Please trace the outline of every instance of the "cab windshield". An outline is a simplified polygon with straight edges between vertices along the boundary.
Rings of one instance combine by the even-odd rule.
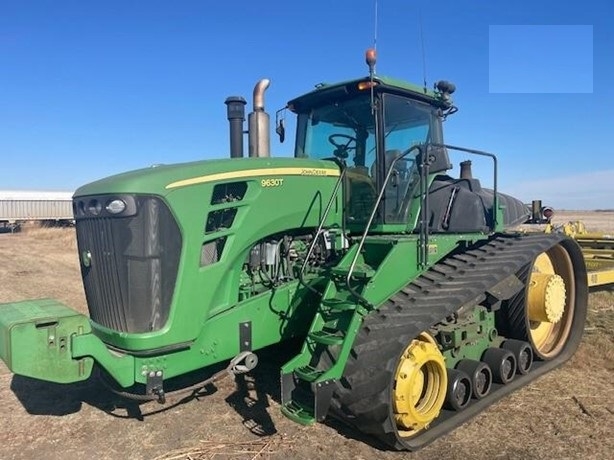
[[[316,108],[307,113],[298,114],[295,156],[322,159],[330,159],[335,157],[345,160],[350,167],[358,166],[369,167],[374,163],[376,154],[376,113],[371,110],[370,96],[366,95]]]
[[[439,141],[435,133],[441,132],[433,127],[439,122],[430,106],[399,96],[388,94],[378,95],[373,106],[370,93],[313,108],[308,112],[298,114],[295,156],[322,159],[336,158],[345,162],[348,168],[344,188],[346,222],[351,225],[366,222],[375,204],[377,196],[394,158],[402,155],[413,145]],[[407,223],[408,213],[412,198],[416,193],[419,175],[415,159],[416,150],[395,163],[376,217],[376,223]]]

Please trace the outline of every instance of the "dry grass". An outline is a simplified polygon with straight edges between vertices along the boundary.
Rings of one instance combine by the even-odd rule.
[[[71,249],[76,249],[75,229],[71,227],[52,227],[30,226],[24,226],[20,233],[28,235],[37,240],[44,241],[54,240],[69,245]]]
[[[80,277],[75,232],[74,228],[46,228],[26,227],[23,232],[12,234],[0,234],[0,302],[16,301],[35,298],[50,297],[58,299],[83,313],[87,312],[86,304]]]
[[[297,436],[288,436],[277,434],[261,439],[246,441],[215,441],[199,440],[197,445],[187,448],[179,449],[165,453],[154,458],[154,460],[207,460],[217,458],[267,458],[274,454],[282,454],[287,451],[291,446],[297,442]]]
[[[2,403],[2,429],[0,433],[0,458],[29,459],[43,457],[48,459],[117,458],[173,460],[237,459],[310,459],[315,457],[345,459],[429,459],[443,457],[450,459],[539,459],[543,458],[606,459],[614,452],[614,334],[614,292],[591,292],[586,330],[580,349],[569,363],[501,401],[465,425],[414,454],[381,451],[364,442],[365,438],[332,422],[308,427],[299,426],[279,414],[279,367],[297,350],[287,345],[259,352],[260,364],[248,379],[249,385],[239,385],[231,380],[220,381],[209,395],[149,416],[143,414],[161,409],[155,402],[136,406],[114,398],[94,381],[68,385],[53,385],[13,375],[0,363],[0,399]],[[0,234],[0,303],[40,297],[54,297],[85,313],[86,307],[80,277],[73,229],[32,229],[19,234]]]

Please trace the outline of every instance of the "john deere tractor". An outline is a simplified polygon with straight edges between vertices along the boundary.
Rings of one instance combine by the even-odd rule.
[[[272,158],[269,154],[269,117],[264,110],[264,93],[270,82],[260,81],[254,91],[254,111],[249,116],[249,157],[243,157],[244,98],[227,98],[232,158],[151,167],[110,177],[78,188],[73,203],[81,271],[89,310],[89,318],[50,298],[0,305],[0,356],[15,374],[66,384],[89,378],[94,367],[125,396],[164,401],[168,379],[227,361],[231,372],[247,371],[257,364],[256,351],[293,337],[304,340],[301,351],[281,368],[282,412],[292,420],[306,425],[333,416],[395,449],[416,450],[572,356],[580,341],[587,311],[587,275],[579,245],[563,234],[528,234],[511,230],[530,215],[522,202],[497,191],[497,162],[493,154],[444,144],[442,124],[456,109],[452,102],[453,84],[440,80],[432,90],[374,74],[374,53],[368,53],[369,76],[337,84],[319,84],[313,91],[291,100],[277,118],[276,132],[285,138],[285,115],[296,115],[294,158]],[[493,189],[482,188],[465,161],[459,178],[451,176],[450,150],[487,157],[493,163]]]

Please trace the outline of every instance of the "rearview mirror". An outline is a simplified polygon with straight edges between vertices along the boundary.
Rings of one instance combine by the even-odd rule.
[[[283,143],[285,139],[285,112],[286,108],[284,106],[284,108],[277,111],[276,114],[276,126],[275,131],[279,138],[280,143]]]

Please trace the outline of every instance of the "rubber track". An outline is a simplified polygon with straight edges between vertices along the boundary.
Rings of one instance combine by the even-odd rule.
[[[499,393],[476,402],[463,411],[443,414],[424,433],[408,438],[399,438],[392,415],[391,400],[392,383],[399,358],[410,341],[468,303],[479,301],[487,290],[510,275],[521,271],[531,264],[536,256],[567,238],[561,234],[539,234],[500,235],[489,241],[481,243],[466,251],[449,257],[437,264],[393,296],[380,307],[365,318],[356,339],[345,369],[344,376],[339,382],[331,406],[331,415],[355,427],[360,431],[374,436],[390,447],[401,450],[416,450],[480,412],[502,396],[523,385],[569,358],[575,349],[559,360],[540,364],[534,367],[545,366],[541,372],[534,370],[525,376],[519,376],[511,383],[493,391]]]

